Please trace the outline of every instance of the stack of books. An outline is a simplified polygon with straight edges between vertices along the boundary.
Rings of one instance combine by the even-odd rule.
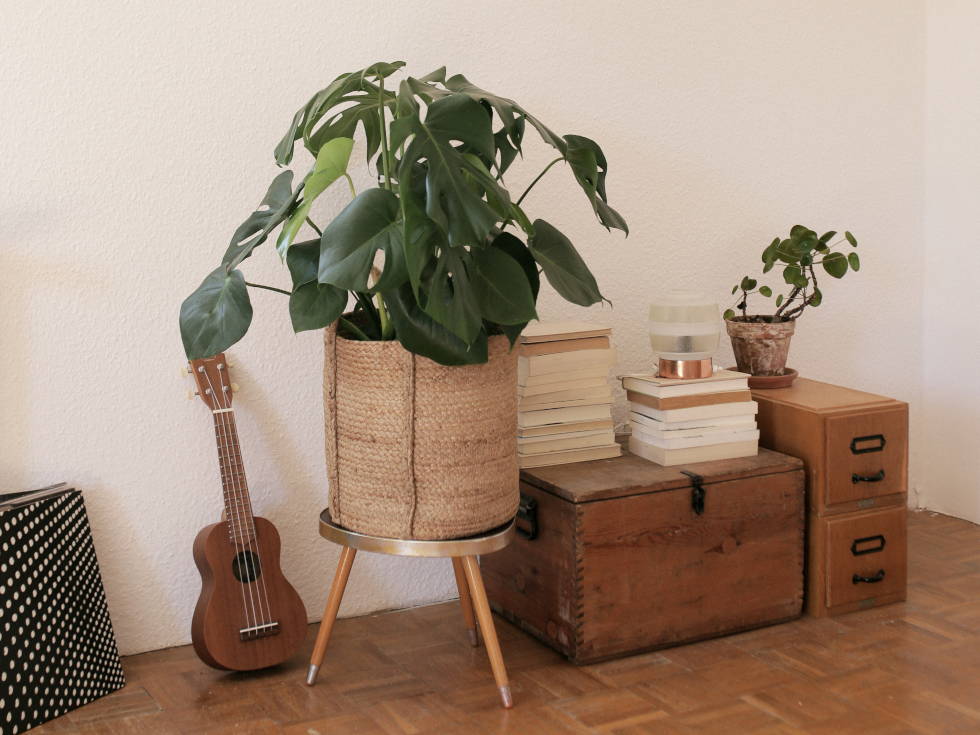
[[[757,407],[748,388],[748,375],[721,369],[710,378],[679,380],[646,375],[623,376],[622,380],[630,406],[630,452],[661,465],[672,465],[757,455],[759,434],[755,418]]]
[[[518,421],[518,454],[520,467],[527,468],[569,463],[619,456],[621,447],[615,441],[611,411],[612,395],[608,378],[615,356],[610,337],[612,329],[579,322],[536,323],[525,328],[519,348],[518,383],[519,404]]]

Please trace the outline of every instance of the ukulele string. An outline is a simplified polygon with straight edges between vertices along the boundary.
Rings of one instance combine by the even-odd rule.
[[[237,498],[235,503],[236,513],[240,514],[239,524],[244,555],[243,559],[249,581],[247,585],[251,599],[254,595],[253,607],[255,611],[255,626],[269,622],[262,604],[262,596],[255,582],[259,575],[255,565],[259,555],[252,545],[255,535],[254,522],[250,522],[251,512],[243,464],[240,454],[236,452],[236,443],[237,431],[231,404],[230,385],[226,386],[224,380],[224,365],[218,365],[218,373],[224,410],[221,416],[225,426],[226,447],[234,468],[235,491]]]
[[[223,471],[223,486],[226,509],[228,508],[230,499],[234,517],[227,517],[226,522],[231,530],[233,543],[236,533],[241,539],[240,545],[244,548],[244,536],[241,530],[237,505],[234,499],[234,492],[236,494],[234,473],[228,462],[229,456],[227,448],[227,432],[224,409],[228,408],[224,401],[224,396],[220,399],[206,370],[202,370],[209,387],[213,401],[223,412],[213,414],[216,426],[216,435],[218,439],[219,457]],[[245,628],[253,627],[259,623],[255,610],[255,601],[250,588],[248,588],[248,598],[246,602],[246,590],[248,586],[240,576],[239,581],[242,589],[243,603],[245,619]],[[231,480],[231,498],[229,498],[228,479],[230,474]],[[217,431],[219,421],[221,432]],[[251,602],[251,613],[249,608]]]
[[[242,472],[242,485],[244,489],[243,500],[247,507],[247,513],[244,507],[243,512],[251,521],[251,538],[249,542],[249,550],[251,551],[251,540],[254,539],[256,547],[253,552],[258,563],[258,579],[261,584],[262,591],[260,593],[256,584],[256,594],[260,602],[260,613],[263,597],[265,604],[265,612],[263,612],[264,623],[272,623],[271,603],[269,599],[260,554],[258,550],[257,535],[254,522],[254,512],[252,508],[244,471],[244,465],[237,437],[237,421],[235,423],[234,412],[226,413],[229,418],[229,423],[235,424],[233,428],[233,447],[237,458],[237,462]],[[231,402],[230,394],[232,389],[230,384],[226,387],[224,382],[225,370],[218,370],[223,394],[227,396],[229,407]],[[256,576],[253,568],[252,573],[253,580]],[[253,561],[249,558],[249,564],[254,565]]]

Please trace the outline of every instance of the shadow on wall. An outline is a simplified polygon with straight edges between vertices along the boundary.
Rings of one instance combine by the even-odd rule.
[[[29,481],[25,463],[28,452],[28,414],[30,377],[29,354],[29,293],[37,282],[35,274],[26,259],[11,254],[14,248],[0,244],[0,252],[5,253],[0,263],[0,316],[4,320],[0,339],[0,350],[3,356],[3,371],[0,377],[0,413],[3,417],[0,427],[0,491],[13,491],[29,489],[23,486]]]

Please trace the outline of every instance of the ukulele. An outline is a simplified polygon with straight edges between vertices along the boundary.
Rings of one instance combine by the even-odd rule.
[[[208,665],[220,669],[240,671],[259,669],[279,664],[292,656],[306,638],[307,618],[304,603],[280,570],[280,536],[270,521],[253,515],[242,459],[232,403],[233,389],[225,355],[220,353],[212,357],[191,361],[187,369],[195,378],[197,393],[212,412],[223,488],[224,512],[222,521],[205,527],[198,533],[193,546],[193,556],[202,578],[202,590],[192,619],[192,642],[197,655]]]

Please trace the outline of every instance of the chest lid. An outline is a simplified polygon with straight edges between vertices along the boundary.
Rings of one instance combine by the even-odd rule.
[[[692,480],[684,471],[702,476],[704,485],[736,479],[795,471],[803,468],[803,462],[797,458],[760,448],[757,456],[664,467],[631,454],[624,448],[622,457],[521,470],[521,481],[573,503],[592,502],[636,495],[691,488]]]

